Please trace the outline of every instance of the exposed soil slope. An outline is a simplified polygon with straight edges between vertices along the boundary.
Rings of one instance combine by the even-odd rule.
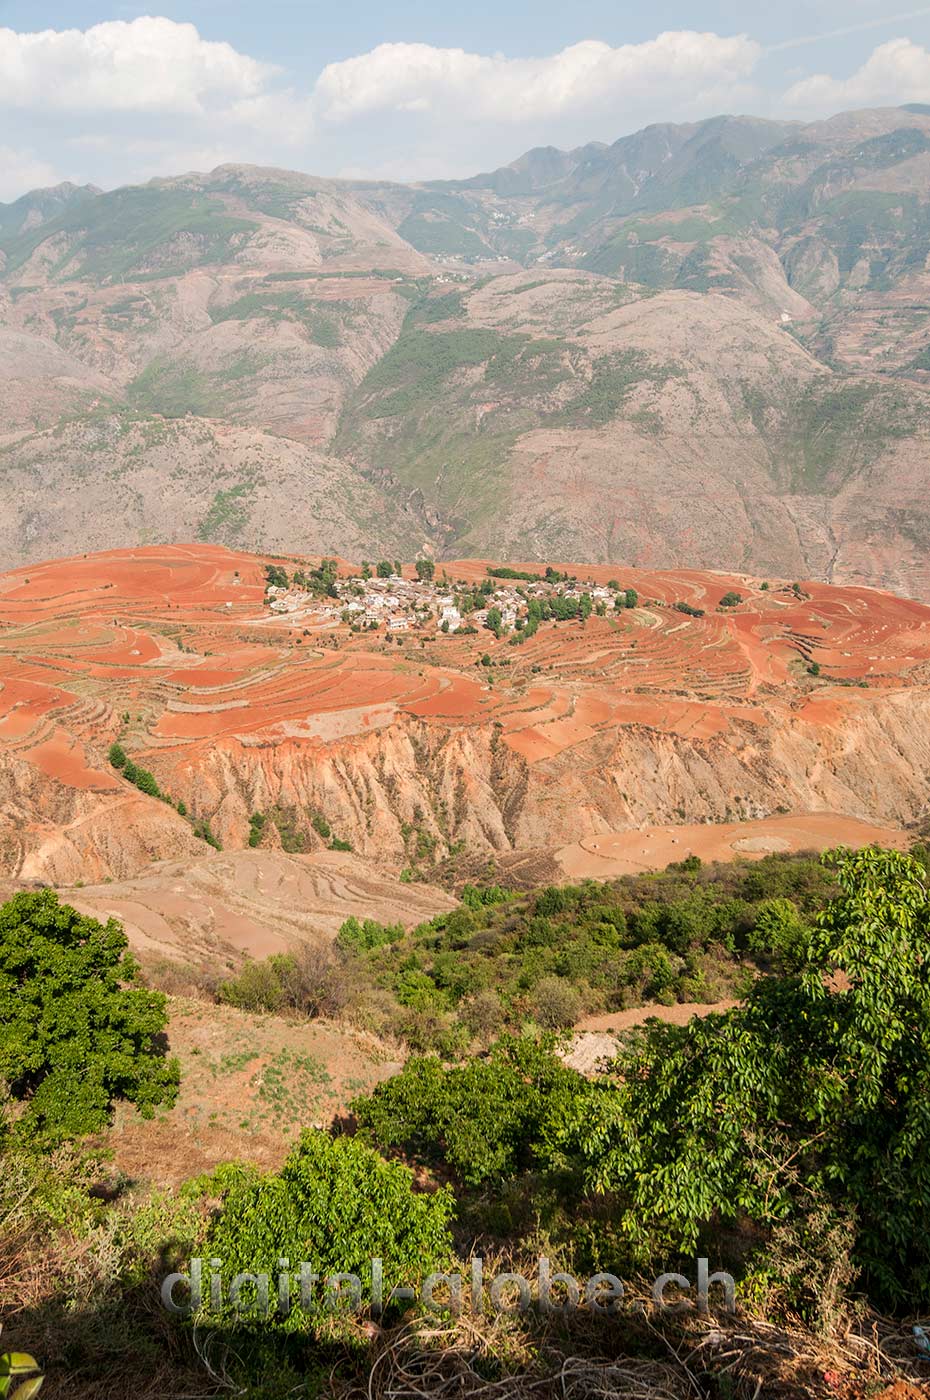
[[[182,862],[162,862],[129,881],[62,889],[60,897],[101,921],[114,917],[123,925],[133,949],[144,962],[165,958],[216,970],[236,965],[246,957],[260,958],[287,951],[300,943],[329,943],[348,917],[414,925],[455,904],[446,892],[426,884],[407,885],[379,872],[373,865],[352,854],[320,850],[310,855],[291,855],[278,850],[229,850]]]
[[[181,1062],[181,1092],[174,1108],[147,1122],[134,1112],[121,1109],[106,1141],[116,1167],[130,1178],[173,1187],[225,1161],[245,1159],[268,1168],[280,1165],[290,1143],[309,1125],[325,1126],[346,1110],[351,1099],[401,1070],[403,1055],[399,1048],[337,1023],[256,1015],[213,1004],[171,998],[168,1034],[171,1050]]]

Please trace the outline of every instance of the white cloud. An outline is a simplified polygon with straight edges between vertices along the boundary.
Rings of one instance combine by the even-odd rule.
[[[784,101],[791,108],[811,112],[837,111],[842,109],[875,106],[896,106],[908,102],[930,102],[930,52],[906,38],[897,38],[877,47],[863,65],[848,78],[838,79],[822,73],[810,76],[794,84],[785,94]]]
[[[8,202],[16,199],[27,190],[54,185],[60,181],[60,176],[51,164],[29,153],[14,150],[7,146],[0,144],[0,201]]]
[[[553,55],[536,59],[514,59],[414,43],[387,43],[361,55],[325,67],[312,93],[320,115],[331,123],[383,111],[435,111],[454,108],[462,122],[491,121],[518,124],[592,111],[599,107],[638,106],[647,98],[685,91],[698,101],[703,88],[746,81],[761,54],[761,46],[744,34],[725,38],[715,34],[682,31],[662,33],[653,41],[616,47],[592,39],[571,46]]]
[[[248,98],[260,93],[273,68],[237,51],[229,43],[205,41],[192,24],[176,23],[165,18],[145,17],[130,21],[105,22],[84,30],[46,30],[29,34],[0,28],[0,106],[49,110],[200,113],[213,103]]]
[[[881,45],[852,76],[785,74],[780,80],[761,62],[766,52],[753,37],[686,30],[661,33],[649,41],[615,46],[589,38],[549,55],[527,58],[410,43],[387,43],[325,67],[317,76],[283,72],[223,42],[206,41],[192,24],[150,16],[74,29],[21,33],[0,26],[0,113],[5,113],[7,149],[0,149],[0,198],[14,198],[28,188],[66,178],[109,186],[234,161],[296,167],[322,175],[352,172],[401,180],[462,176],[505,163],[535,144],[570,146],[591,140],[611,141],[651,122],[695,120],[728,111],[817,116],[844,108],[930,99],[930,52],[904,37]],[[29,135],[20,150],[10,131],[13,115],[21,113]],[[840,0],[820,0],[834,17]],[[756,77],[768,72],[764,88]]]

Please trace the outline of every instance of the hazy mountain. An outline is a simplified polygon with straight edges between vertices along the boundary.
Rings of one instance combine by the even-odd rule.
[[[232,166],[109,192],[63,185],[0,208],[0,563],[145,539],[201,537],[252,546],[380,552],[415,550],[573,557],[865,579],[916,592],[930,585],[930,273],[930,109],[917,107],[848,113],[811,125],[728,116],[686,126],[656,125],[609,145],[535,149],[510,165],[469,180],[418,185],[324,180],[292,172]]]

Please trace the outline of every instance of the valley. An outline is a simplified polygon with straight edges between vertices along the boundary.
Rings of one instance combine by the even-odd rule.
[[[914,103],[797,122],[733,116],[653,125],[608,144],[541,148],[471,178],[403,183],[229,163],[110,190],[67,182],[0,205],[0,1396],[152,1397],[182,1394],[486,1399],[915,1400],[927,1390],[927,1242],[930,1026],[930,106]],[[427,1305],[405,1283],[549,1263],[574,1275],[631,1280],[628,1311],[585,1299],[502,1311],[474,1282],[469,1304]],[[648,1279],[687,1280],[696,1261],[730,1271],[739,1304],[669,1310]],[[209,1303],[182,1318],[163,1304],[199,1259],[211,1268]],[[200,40],[193,26],[151,17],[98,30]],[[266,99],[257,59],[224,129]],[[300,1257],[346,1305],[310,1305]],[[430,45],[385,45],[364,60],[421,62]],[[267,112],[289,123],[304,99],[280,88]],[[203,42],[213,74],[240,60],[229,44]],[[715,36],[669,34],[654,42],[690,52]],[[357,59],[329,65],[319,84],[348,83]],[[402,1289],[375,1303],[376,1260]],[[341,1284],[355,1279],[372,1308],[355,1314]],[[561,58],[605,61],[601,44],[580,43]],[[277,1299],[262,1310],[262,1278],[278,1266]],[[190,159],[226,160],[225,138]]]
[[[467,180],[406,185],[325,179],[240,164],[107,192],[71,185],[27,195],[0,210],[0,566],[113,547],[198,541],[243,549],[312,554],[573,559],[651,569],[728,569],[878,586],[919,598],[930,588],[928,306],[930,116],[921,108],[853,112],[810,124],[727,117],[681,126],[657,125],[608,145],[531,152],[511,165]]]

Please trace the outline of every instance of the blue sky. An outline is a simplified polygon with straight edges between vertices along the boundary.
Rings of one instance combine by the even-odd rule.
[[[0,201],[59,178],[113,185],[235,161],[283,165],[320,174],[412,179],[463,175],[507,162],[532,145],[610,141],[649,122],[693,120],[726,110],[809,121],[845,108],[930,100],[930,7],[829,0],[763,5],[586,0],[558,4],[487,0],[440,6],[433,0],[322,5],[318,0],[171,0],[101,4],[86,0],[0,0]]]

